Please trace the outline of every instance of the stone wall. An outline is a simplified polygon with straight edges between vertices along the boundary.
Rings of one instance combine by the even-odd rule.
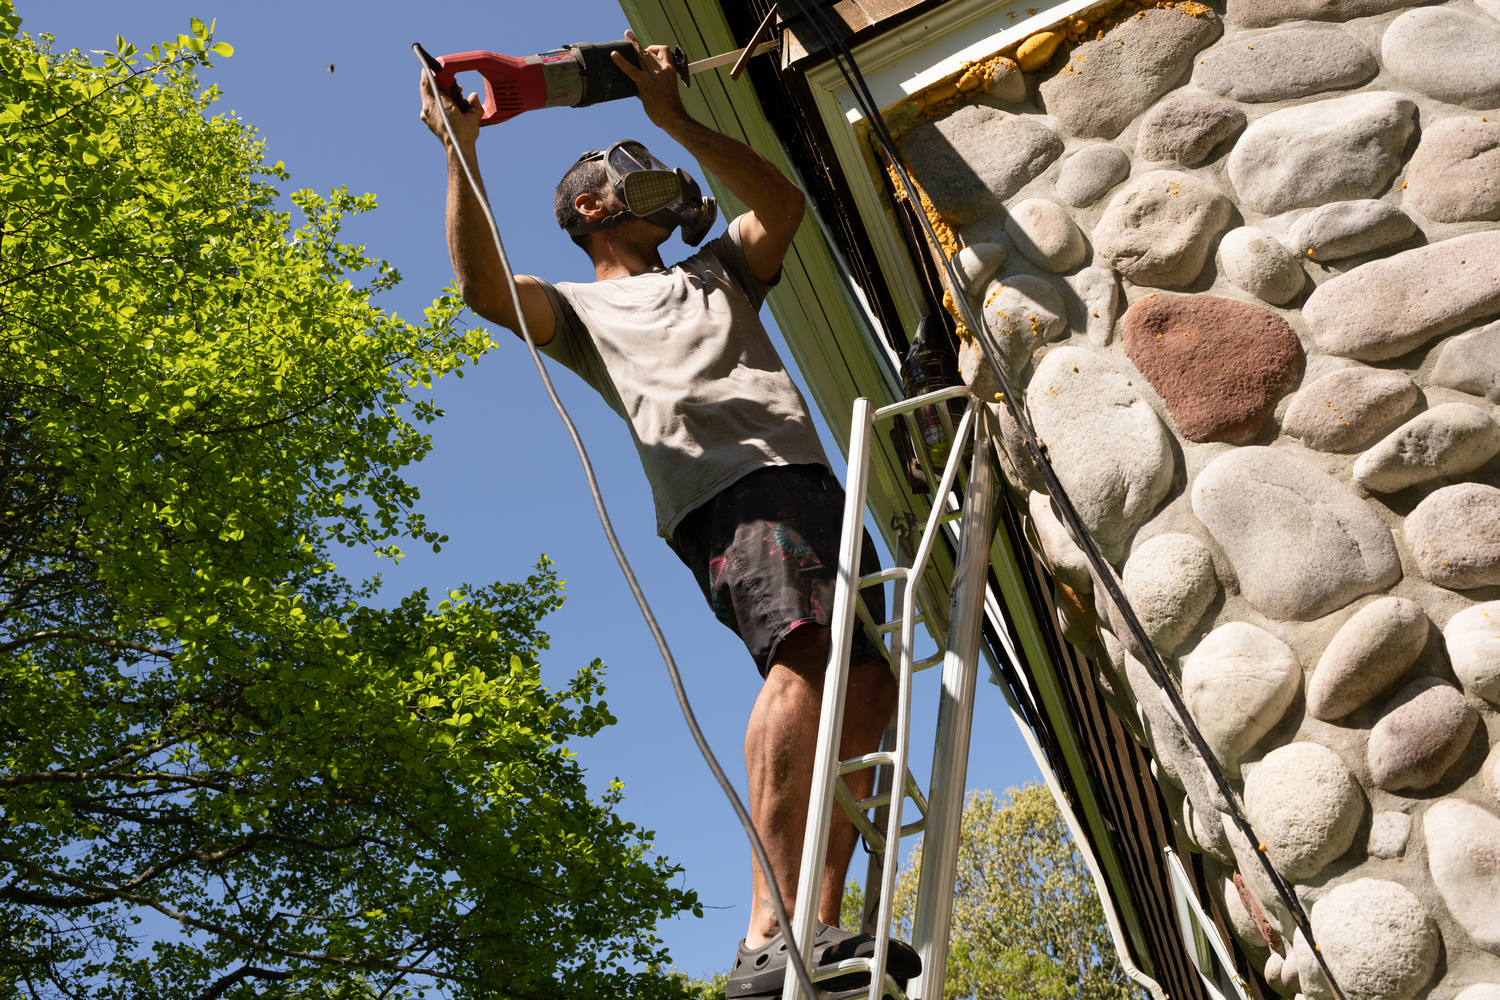
[[[1500,525],[1500,47],[1500,0],[1459,0],[1411,9],[1391,0],[1228,0],[1227,10],[1190,3],[1127,6],[1067,23],[890,112],[904,152],[965,275],[970,295],[1075,504],[1110,559],[1273,860],[1309,907],[1315,935],[1350,1000],[1500,999],[1500,751]],[[1006,474],[1055,582],[1065,630],[1089,655],[1113,707],[1155,760],[1155,773],[1183,836],[1202,851],[1242,948],[1280,994],[1329,997],[1306,950],[1198,762],[1020,451],[1011,446]],[[994,390],[966,347],[965,377]]]

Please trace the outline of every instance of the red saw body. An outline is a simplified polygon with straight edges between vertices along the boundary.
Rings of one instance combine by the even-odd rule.
[[[508,120],[525,111],[558,106],[580,107],[637,95],[636,84],[614,64],[610,53],[618,51],[633,65],[640,66],[633,43],[623,39],[614,42],[570,45],[532,56],[520,57],[479,50],[433,58],[422,52],[440,87],[460,102],[464,99],[455,79],[458,73],[477,70],[485,79],[482,125],[491,125]],[[686,59],[679,47],[674,54],[680,72],[686,73]]]

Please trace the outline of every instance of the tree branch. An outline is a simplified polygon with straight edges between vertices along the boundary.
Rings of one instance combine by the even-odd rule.
[[[0,282],[1,286],[28,279],[49,271],[92,260],[104,259],[107,254],[91,254],[78,258],[70,258],[42,267],[34,268],[29,271],[6,278]]]
[[[113,639],[89,633],[70,630],[48,630],[0,644],[0,653],[8,652],[14,649],[40,641],[56,638],[75,639],[111,648],[131,650],[169,659],[176,654],[158,647],[121,639]]]
[[[227,428],[203,429],[197,431],[204,435],[213,435],[246,432],[260,429],[293,420],[320,406],[336,396],[343,387],[341,386],[306,405],[286,415],[251,424]]]
[[[196,1000],[214,1000],[224,994],[229,988],[251,977],[274,981],[286,981],[292,979],[296,973],[290,972],[280,972],[249,966],[244,967],[223,976],[197,997]]]

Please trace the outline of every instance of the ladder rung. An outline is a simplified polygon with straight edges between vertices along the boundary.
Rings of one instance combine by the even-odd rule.
[[[891,800],[891,793],[883,793],[860,801],[857,805],[862,811],[889,805]],[[909,833],[908,826],[919,829],[921,824],[925,822],[924,818],[902,827],[901,837],[906,837]]]
[[[906,578],[909,571],[907,567],[901,566],[892,566],[860,578],[859,590],[876,584]]]
[[[898,619],[879,626],[878,630],[879,634],[884,635],[895,631],[901,628],[903,623],[900,619]],[[920,612],[913,617],[913,625],[921,624],[925,623],[925,616]]]
[[[879,420],[886,417],[914,411],[923,407],[948,399],[967,397],[972,395],[967,386],[958,386],[938,390],[875,409],[873,420]]]
[[[863,957],[858,957],[844,960],[835,965],[819,966],[811,977],[814,982],[820,981],[858,971],[871,972],[872,959]],[[868,987],[864,987],[861,992],[868,994]]]
[[[910,797],[923,817],[927,816],[929,809],[929,805],[915,779],[908,770],[905,777],[906,795]],[[905,827],[903,827],[903,836],[905,836]]]
[[[912,667],[913,673],[925,670],[937,665],[942,662],[946,651],[940,650],[930,656],[913,663]]]
[[[885,854],[885,836],[859,808],[842,777],[838,777],[835,781],[834,792],[836,801],[844,810],[856,828],[865,838],[874,853]]]
[[[810,977],[814,983],[858,971],[873,973],[873,958],[853,958],[844,960],[835,965],[821,967]],[[869,994],[869,987],[865,986],[852,990],[826,993],[827,1000],[849,1000]],[[907,996],[895,982],[888,972],[884,975],[885,983],[885,995],[902,1000],[908,1000]]]
[[[825,1000],[855,1000],[869,996],[869,986],[864,986],[852,990],[823,993]],[[884,976],[885,982],[883,996],[897,1000],[909,1000],[908,996],[896,983],[892,976],[888,973]],[[857,961],[869,961],[864,958]]]
[[[949,511],[940,516],[938,523],[943,524],[949,523],[960,519],[962,515],[962,509]],[[923,521],[915,524],[915,530],[919,531],[925,531],[927,522]]]
[[[886,793],[856,802],[842,776],[846,771],[891,761],[873,760],[864,763],[868,758],[894,757],[894,754],[879,752],[844,762],[835,781],[834,794],[836,800],[865,839],[872,853],[884,855],[886,848],[886,837],[865,814],[868,809],[891,804],[892,794]],[[924,829],[928,806],[914,777],[908,768],[903,784],[906,796],[911,798],[921,814],[920,818],[899,828],[902,839]]]
[[[871,753],[841,761],[839,771],[840,775],[846,774],[874,766],[895,764],[895,755],[893,751],[877,751]]]

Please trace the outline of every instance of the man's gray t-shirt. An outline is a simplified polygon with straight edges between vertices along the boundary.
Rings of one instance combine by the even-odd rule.
[[[540,350],[580,375],[628,423],[654,496],[658,533],[669,540],[682,517],[743,476],[765,466],[813,463],[828,465],[804,399],[789,376],[757,315],[769,287],[752,274],[741,245],[737,217],[724,233],[678,264],[593,283],[542,283],[557,316],[553,339]]]

